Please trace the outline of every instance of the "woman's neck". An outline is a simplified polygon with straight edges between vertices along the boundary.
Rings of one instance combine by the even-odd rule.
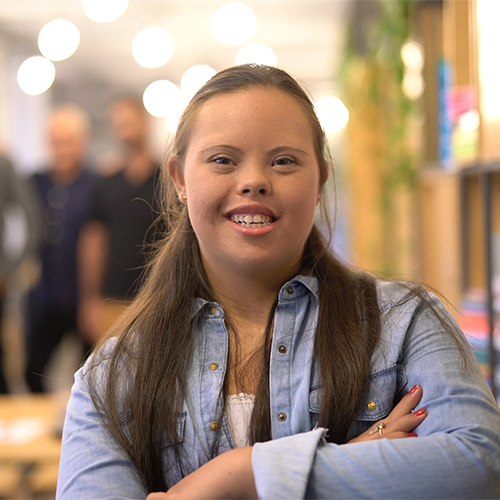
[[[272,322],[271,316],[279,291],[285,282],[292,278],[298,271],[300,263],[288,267],[260,272],[254,270],[246,273],[244,267],[239,269],[228,266],[222,267],[212,262],[207,262],[202,256],[203,264],[215,299],[224,308],[229,337],[229,345],[227,379],[228,394],[235,394],[239,392],[254,394],[261,376],[263,350],[266,342],[266,334],[272,335]]]
[[[221,305],[232,322],[236,325],[241,321],[247,324],[266,324],[271,310],[277,298],[279,291],[285,282],[292,278],[298,270],[294,268],[280,269],[273,272],[260,273],[254,272],[243,273],[226,268],[220,270],[204,261],[205,270],[215,298]]]
[[[233,295],[214,290],[215,297],[224,309],[229,339],[228,360],[226,376],[226,387],[229,395],[241,393],[256,394],[259,381],[262,375],[263,359],[266,341],[272,334],[272,324],[271,316],[278,291],[271,289],[256,289],[248,282],[237,287],[233,285]],[[271,323],[271,331],[267,330]]]

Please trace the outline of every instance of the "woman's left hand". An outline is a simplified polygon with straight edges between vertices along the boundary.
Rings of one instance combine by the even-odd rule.
[[[421,409],[413,413],[413,411],[418,404],[422,396],[422,390],[420,386],[416,385],[401,400],[394,408],[388,416],[357,437],[348,442],[351,443],[374,440],[383,438],[394,439],[416,437],[416,434],[412,432],[427,416],[426,409]]]
[[[178,482],[166,492],[157,492],[149,494],[146,500],[180,499],[203,499],[207,500],[214,499],[258,499],[251,461],[252,447],[243,447],[226,452],[216,457]]]

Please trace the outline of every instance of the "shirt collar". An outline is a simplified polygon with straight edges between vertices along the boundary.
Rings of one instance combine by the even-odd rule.
[[[286,290],[291,286],[294,290],[293,299],[308,293],[312,294],[318,299],[318,282],[316,276],[306,275],[297,275],[297,276],[285,283],[281,288],[279,294],[279,298],[287,296]],[[207,306],[217,306],[217,303],[200,298],[196,298],[194,302],[193,315],[195,315],[199,313],[201,309]]]

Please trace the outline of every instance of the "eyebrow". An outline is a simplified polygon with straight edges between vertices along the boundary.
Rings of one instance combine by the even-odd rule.
[[[239,153],[240,153],[244,152],[239,148],[234,146],[223,144],[218,144],[220,145],[211,146],[205,149],[200,151],[199,154],[203,154],[211,152],[212,150],[216,150],[221,148]]]
[[[301,149],[290,146],[281,146],[274,148],[267,152],[270,154],[277,153],[283,150],[292,150],[305,155],[309,157],[309,153]]]
[[[243,153],[242,149],[235,146],[224,144],[219,145],[211,146],[199,152],[199,154],[205,154],[210,152],[211,150],[223,148],[224,149],[233,151],[236,153]],[[275,154],[279,152],[285,150],[292,150],[310,157],[309,153],[301,149],[290,146],[279,146],[268,151],[267,150],[267,154]]]

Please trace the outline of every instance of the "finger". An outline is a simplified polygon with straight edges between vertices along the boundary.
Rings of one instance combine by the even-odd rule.
[[[378,436],[378,439],[384,439],[382,438],[389,439],[400,439],[405,438],[416,437],[418,436],[414,433],[408,433],[400,431],[395,431],[397,432],[391,432],[383,435],[382,437]]]
[[[371,437],[385,437],[389,434],[396,432],[402,432],[406,434],[413,431],[427,416],[427,413],[425,409],[421,409],[415,412],[406,415],[390,422],[385,421],[385,426],[381,430],[381,432],[372,433]]]
[[[404,395],[400,402],[397,404],[388,416],[384,421],[386,422],[390,422],[402,417],[411,413],[418,404],[422,396],[422,388],[416,384],[408,393]]]
[[[408,418],[399,423],[395,422],[388,424],[388,427],[384,426],[380,434],[377,427],[371,428],[377,431],[369,435],[370,430],[366,431],[362,434],[350,440],[349,443],[368,441],[381,439],[385,438],[390,439],[409,437],[417,437],[417,434],[405,430],[401,430],[401,427],[408,430],[411,426],[412,430],[421,422],[424,420],[427,415],[425,412],[417,416],[411,415],[412,419]]]

